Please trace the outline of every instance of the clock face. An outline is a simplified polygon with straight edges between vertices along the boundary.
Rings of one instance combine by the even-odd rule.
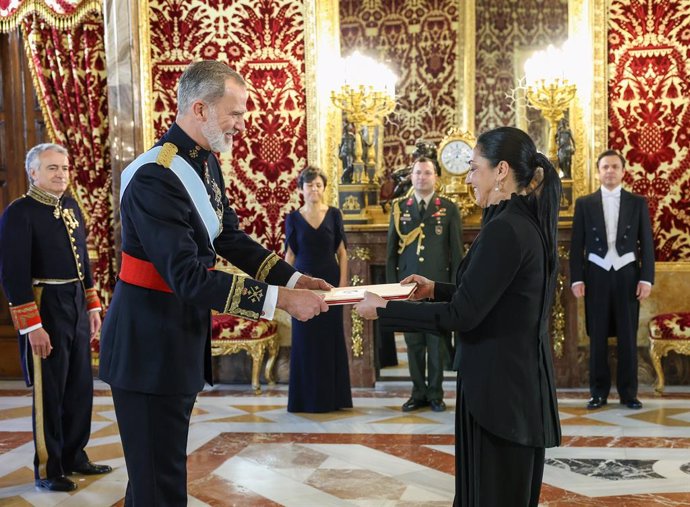
[[[451,140],[441,148],[440,159],[441,164],[446,171],[453,175],[461,175],[466,173],[469,169],[469,162],[471,159],[473,150],[464,140]]]

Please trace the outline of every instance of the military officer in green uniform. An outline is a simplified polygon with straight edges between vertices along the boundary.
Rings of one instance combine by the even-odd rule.
[[[389,283],[399,282],[410,274],[419,274],[436,281],[454,282],[456,272],[462,258],[462,225],[458,208],[453,202],[435,192],[437,170],[434,161],[426,157],[420,157],[414,162],[411,178],[414,194],[397,200],[393,203],[387,241],[387,261],[386,278]],[[428,333],[405,333],[410,374],[413,382],[412,396],[401,407],[406,412],[430,405],[433,411],[445,411],[442,388],[444,359],[449,352],[441,336]]]

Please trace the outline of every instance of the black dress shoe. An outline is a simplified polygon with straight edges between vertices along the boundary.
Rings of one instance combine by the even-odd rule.
[[[607,404],[607,399],[602,397],[594,396],[588,401],[587,406],[586,408],[591,410],[592,409],[597,409]]]
[[[43,479],[38,479],[35,481],[35,485],[40,488],[46,489],[52,491],[68,492],[77,489],[77,485],[72,481],[63,475],[58,477]]]
[[[430,404],[425,400],[419,400],[411,398],[402,405],[402,412],[408,412],[413,411],[427,406]]]
[[[642,404],[637,398],[633,398],[631,399],[625,400],[621,400],[620,403],[630,409],[640,409],[642,408]]]
[[[72,471],[68,473],[78,473],[82,475],[97,475],[109,473],[112,471],[112,467],[108,465],[95,464],[89,461],[87,461],[82,464],[73,467]]]
[[[432,411],[437,412],[442,412],[446,410],[446,405],[443,400],[432,400],[430,403],[431,409]]]

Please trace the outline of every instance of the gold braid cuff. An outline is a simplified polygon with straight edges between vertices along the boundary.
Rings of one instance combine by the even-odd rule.
[[[102,309],[102,306],[98,296],[96,288],[90,288],[86,290],[86,298],[87,310],[98,310]]]
[[[234,275],[232,277],[232,282],[223,313],[245,317],[254,320],[259,320],[260,313],[244,309],[240,307],[242,296],[247,292],[244,285],[245,277]]]
[[[399,222],[400,216],[400,206],[396,203],[393,207],[395,229],[400,239],[399,242],[398,254],[401,254],[405,248],[416,240],[418,241],[417,248],[417,255],[419,255],[421,250],[421,244],[424,237],[424,233],[421,225],[414,229],[409,234],[403,234],[400,230]]]
[[[264,260],[257,271],[255,278],[258,281],[265,282],[271,269],[279,262],[280,258],[277,254],[271,252]]]
[[[10,306],[10,312],[13,324],[17,331],[28,328],[41,323],[41,319],[38,307],[35,301],[31,301],[31,302],[17,306]]]

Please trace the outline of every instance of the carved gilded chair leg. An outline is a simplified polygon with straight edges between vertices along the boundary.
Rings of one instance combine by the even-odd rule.
[[[256,395],[261,394],[261,389],[259,377],[260,377],[260,371],[263,360],[264,354],[264,348],[263,344],[253,348],[251,352],[252,360],[252,386]]]
[[[279,351],[279,346],[278,337],[277,335],[268,343],[269,354],[265,369],[265,376],[267,381],[270,386],[275,385],[274,367]]]
[[[661,362],[660,352],[657,348],[652,340],[650,340],[650,356],[657,375],[657,381],[655,385],[655,391],[659,394],[663,394],[665,384],[665,380]]]

